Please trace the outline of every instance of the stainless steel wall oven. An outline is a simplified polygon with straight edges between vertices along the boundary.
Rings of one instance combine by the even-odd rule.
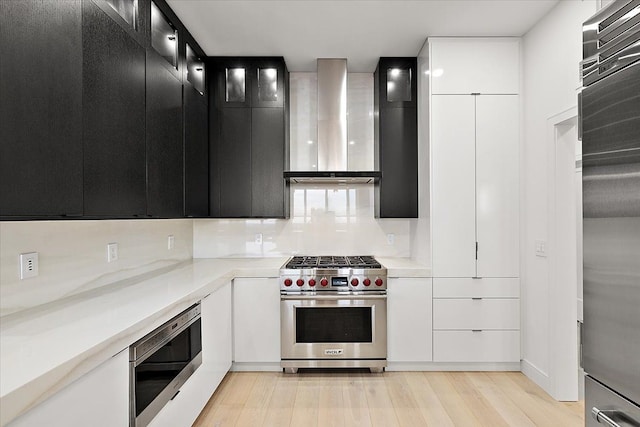
[[[166,323],[130,346],[130,427],[142,427],[148,425],[165,404],[176,396],[180,388],[193,373],[202,362],[200,302],[176,316]]]

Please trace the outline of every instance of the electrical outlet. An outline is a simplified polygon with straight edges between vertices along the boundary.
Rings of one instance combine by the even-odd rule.
[[[175,239],[173,235],[169,235],[167,241],[167,249],[169,250],[173,250],[175,246]]]
[[[254,240],[255,244],[261,245],[263,242],[263,237],[262,233],[256,233],[254,237]]]
[[[395,241],[395,235],[390,233],[391,234],[387,234],[387,244],[389,245],[393,245]]]
[[[107,261],[110,263],[114,261],[118,260],[118,243],[113,242],[115,243],[109,243],[107,246]]]
[[[38,268],[38,262],[39,258],[37,252],[33,252],[27,253],[20,254],[20,280],[38,276],[39,273]]]
[[[545,257],[547,256],[546,249],[546,241],[540,240],[536,240],[535,243],[535,255],[539,257]]]

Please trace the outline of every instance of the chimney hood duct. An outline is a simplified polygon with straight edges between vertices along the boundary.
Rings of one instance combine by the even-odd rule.
[[[376,182],[382,176],[379,171],[348,171],[347,128],[347,59],[322,59],[318,58],[317,63],[318,101],[317,109],[318,119],[318,139],[317,143],[318,153],[318,169],[313,171],[290,171],[284,172],[284,178],[292,182],[299,183],[333,182],[342,183],[365,183]]]

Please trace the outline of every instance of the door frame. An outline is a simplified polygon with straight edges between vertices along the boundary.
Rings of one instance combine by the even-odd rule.
[[[547,122],[548,141],[547,162],[549,173],[547,177],[548,213],[548,263],[549,327],[548,331],[549,373],[546,391],[558,401],[578,401],[578,372],[579,366],[577,320],[577,261],[576,244],[577,238],[576,223],[571,227],[570,215],[576,221],[575,174],[575,148],[578,135],[578,107],[574,106],[549,118]],[[576,139],[565,139],[566,132],[571,132],[575,129]],[[558,144],[566,144],[573,141],[573,149]],[[559,183],[558,179],[568,180],[570,176],[572,181]],[[569,162],[567,149],[573,153]]]

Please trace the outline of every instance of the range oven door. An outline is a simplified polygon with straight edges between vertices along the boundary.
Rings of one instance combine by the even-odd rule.
[[[282,360],[311,360],[386,359],[387,352],[386,319],[387,314],[386,293],[351,295],[326,292],[320,295],[281,295],[281,322],[282,332],[281,336]]]

